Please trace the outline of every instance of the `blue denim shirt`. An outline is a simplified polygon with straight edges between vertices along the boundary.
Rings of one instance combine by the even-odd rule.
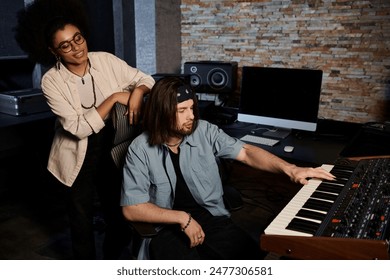
[[[237,139],[229,136],[216,126],[205,121],[200,120],[196,129],[191,135],[185,137],[180,145],[180,153],[179,162],[182,173],[191,193],[198,204],[206,208],[215,216],[230,215],[223,204],[223,190],[216,157],[235,159],[245,143]],[[147,141],[148,135],[144,132],[134,140],[129,147],[124,168],[124,174],[121,201],[121,206],[132,205],[149,202],[153,203],[161,207],[171,209],[173,205],[175,192],[176,180],[175,171],[169,154],[168,147],[163,145],[150,146]]]

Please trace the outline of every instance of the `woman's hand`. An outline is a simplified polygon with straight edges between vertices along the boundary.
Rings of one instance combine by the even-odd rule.
[[[128,98],[128,116],[130,125],[134,124],[138,124],[139,120],[140,121],[142,109],[143,101],[143,91],[139,90],[138,91],[137,88],[131,93],[129,100]]]
[[[150,89],[144,85],[143,85],[136,87],[132,92],[129,100],[128,101],[128,113],[129,123],[132,124],[138,124],[141,118],[142,109],[143,103],[143,99],[144,95],[150,91]]]

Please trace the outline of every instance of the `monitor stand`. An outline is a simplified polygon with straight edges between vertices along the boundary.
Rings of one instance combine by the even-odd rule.
[[[284,139],[291,133],[291,129],[281,128],[276,128],[267,131],[262,134],[262,135],[266,137],[270,137],[278,139]]]

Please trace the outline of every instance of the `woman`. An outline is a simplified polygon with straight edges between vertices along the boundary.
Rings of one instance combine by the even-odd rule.
[[[120,257],[121,251],[129,241],[130,235],[119,206],[121,171],[115,165],[110,155],[111,146],[114,133],[110,112],[116,102],[128,106],[128,116],[130,124],[136,124],[139,120],[144,95],[152,88],[154,81],[152,77],[130,66],[122,60],[109,53],[103,52],[89,52],[85,35],[86,29],[83,23],[83,17],[75,15],[82,9],[77,2],[69,1],[36,0],[22,12],[20,12],[16,38],[22,48],[39,63],[53,66],[44,75],[41,82],[42,90],[53,113],[57,116],[56,129],[48,161],[48,170],[67,188],[72,244],[75,259],[96,259],[93,222],[96,190],[105,215],[106,229],[103,249],[104,259],[116,259]],[[31,47],[31,33],[30,26],[41,26],[40,30],[36,30],[35,43],[41,38],[45,47],[44,51],[36,46]],[[37,25],[38,20],[46,22]],[[47,20],[47,15],[53,16]]]

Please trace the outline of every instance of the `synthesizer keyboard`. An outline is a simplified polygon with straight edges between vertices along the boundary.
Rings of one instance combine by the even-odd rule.
[[[311,179],[308,184],[303,187],[277,216],[266,229],[262,238],[264,249],[273,249],[281,253],[285,253],[291,249],[294,243],[299,244],[299,250],[296,246],[293,254],[290,250],[291,255],[309,258],[332,256],[338,258],[389,258],[388,247],[390,232],[390,158],[360,160],[356,166],[321,165],[336,176],[336,181],[326,181]],[[283,247],[284,248],[274,248],[279,245]],[[318,250],[313,252],[313,246]],[[312,255],[318,253],[317,257]]]

